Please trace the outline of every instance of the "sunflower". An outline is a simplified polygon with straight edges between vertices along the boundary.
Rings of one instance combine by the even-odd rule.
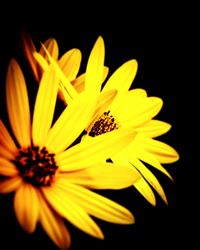
[[[143,197],[153,205],[157,204],[152,188],[157,192],[167,205],[167,198],[162,187],[156,177],[144,163],[152,166],[163,173],[172,180],[171,174],[161,165],[175,162],[179,159],[179,155],[174,148],[156,139],[155,138],[169,131],[172,126],[165,122],[153,119],[161,110],[163,103],[162,99],[154,96],[149,97],[144,89],[130,89],[132,83],[136,75],[138,66],[137,61],[133,59],[126,62],[115,71],[108,80],[104,83],[107,73],[104,66],[105,48],[103,38],[99,36],[91,52],[89,57],[85,74],[73,80],[72,83],[75,89],[80,93],[87,92],[94,96],[98,96],[97,106],[90,122],[86,128],[87,136],[83,136],[85,140],[93,139],[102,134],[116,130],[132,128],[138,133],[129,145],[112,157],[113,162],[135,170],[140,177],[137,182],[133,183],[134,187],[143,195]],[[63,75],[59,67],[56,67],[63,85],[69,81]],[[39,63],[45,70],[45,64],[40,54],[35,54],[35,57]],[[117,90],[117,94],[113,98],[108,100],[108,91]],[[51,54],[46,50],[49,60],[54,61]],[[66,88],[62,88],[64,96],[66,92]],[[70,89],[67,89],[69,94]]]
[[[159,112],[161,110],[163,103],[162,99],[157,97],[148,97],[146,91],[142,89],[130,89],[132,83],[136,75],[138,66],[137,61],[133,59],[126,62],[116,70],[104,85],[102,89],[101,86],[102,73],[95,75],[97,76],[96,85],[91,81],[85,81],[84,89],[96,93],[97,90],[101,96],[107,91],[114,89],[117,90],[117,94],[113,100],[105,110],[105,106],[98,105],[89,125],[86,129],[88,136],[93,137],[118,129],[125,128],[134,128],[138,135],[133,139],[131,143],[120,152],[112,157],[112,161],[117,164],[123,165],[135,169],[140,176],[137,182],[133,183],[135,187],[152,205],[156,205],[156,199],[151,187],[155,189],[162,199],[167,203],[167,199],[163,189],[156,177],[144,163],[147,163],[163,173],[171,179],[173,179],[161,164],[173,163],[179,159],[179,156],[175,149],[164,143],[155,139],[154,138],[166,133],[171,127],[171,125],[165,122],[153,119]],[[90,76],[90,71],[99,70],[98,67],[101,63],[104,57],[104,44],[103,39],[99,37],[94,46],[89,58],[86,73],[86,78]]]
[[[66,107],[57,120],[53,124],[53,119],[57,96],[59,80],[56,73],[55,67],[52,63],[42,76],[36,98],[32,121],[31,119],[27,89],[22,70],[16,60],[12,59],[8,67],[6,82],[6,100],[9,120],[15,140],[10,134],[4,123],[0,120],[0,193],[7,193],[14,192],[14,210],[19,223],[27,233],[33,233],[39,222],[46,232],[58,247],[65,249],[70,246],[70,235],[65,225],[63,218],[67,219],[70,223],[92,236],[102,239],[103,235],[102,231],[90,216],[94,216],[108,222],[123,224],[134,224],[134,218],[130,211],[118,204],[92,191],[91,189],[118,189],[130,186],[137,178],[133,170],[122,166],[118,167],[113,164],[104,161],[118,152],[130,142],[137,135],[133,129],[118,130],[96,137],[90,141],[79,141],[75,143],[93,114],[96,100],[86,93],[81,94],[70,104]]]

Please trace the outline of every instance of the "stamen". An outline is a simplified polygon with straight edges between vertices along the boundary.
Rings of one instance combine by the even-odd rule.
[[[111,114],[110,116],[110,111],[106,112],[104,112],[94,124],[89,133],[89,136],[94,137],[101,134],[106,133],[119,128],[119,126],[115,119]]]
[[[54,179],[58,166],[57,166],[54,158],[54,154],[48,152],[46,148],[44,146],[41,150],[40,148],[36,146],[32,146],[32,147],[25,148],[21,148],[18,155],[14,161],[19,170],[21,175],[25,181],[30,183],[36,186],[50,186],[50,185]]]

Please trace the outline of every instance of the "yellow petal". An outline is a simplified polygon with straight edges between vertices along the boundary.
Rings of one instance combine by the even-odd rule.
[[[34,52],[36,52],[36,49],[33,43],[31,38],[26,32],[22,33],[22,41],[24,52],[27,58],[31,68],[34,76],[36,80],[36,81],[40,82],[39,81],[41,77],[41,73],[39,69],[36,61],[33,55]]]
[[[35,59],[40,66],[43,70],[44,71],[46,71],[49,65],[48,64],[48,63],[40,53],[34,52],[33,55]]]
[[[122,95],[121,94],[121,98],[116,98],[114,103],[112,103],[111,111],[114,112],[119,113],[119,112],[123,113],[125,118],[126,118],[127,114],[129,117],[136,109],[137,111],[136,107],[138,108],[139,104],[141,106],[143,100],[144,102],[147,98],[147,93],[144,89],[136,88],[137,89],[132,89],[126,92]],[[129,111],[132,110],[131,112]]]
[[[117,95],[117,91],[115,90],[108,90],[110,91],[101,92],[97,100],[96,109],[94,113],[88,128],[86,128],[86,131],[89,132],[93,126],[94,124],[103,113],[108,110],[109,107],[112,102],[116,96]]]
[[[38,191],[39,202],[40,204],[40,209],[39,220],[41,224],[45,231],[48,235],[60,249],[67,249],[70,247],[71,241],[70,235],[64,223],[62,218],[48,206],[44,199]]]
[[[148,202],[154,206],[156,205],[156,201],[155,196],[152,190],[149,185],[142,176],[135,184],[134,182],[134,186],[139,192]]]
[[[42,188],[43,193],[46,199],[57,212],[68,220],[74,225],[83,231],[95,237],[103,239],[103,235],[100,229],[97,225],[83,209],[82,207],[77,205],[73,200],[68,197],[67,193],[62,190],[61,188],[54,186],[50,188]]]
[[[39,214],[39,204],[37,194],[33,186],[29,184],[25,183],[24,182],[16,192],[14,199],[14,207],[16,216],[20,224],[23,228],[23,229],[29,233],[31,233],[35,230]]]
[[[138,65],[137,61],[135,60],[131,60],[125,63],[115,71],[106,83],[103,89],[103,91],[111,90],[112,89],[116,89],[118,92],[117,98],[119,98],[125,94],[127,94],[126,93],[130,87],[135,77],[137,71]]]
[[[31,141],[31,137],[30,135],[31,131],[30,118],[30,114],[28,97],[25,80],[22,72],[17,62],[13,59],[10,62],[7,73],[6,82],[6,97],[8,113],[10,123],[14,134],[16,138],[21,146],[29,146]]]
[[[75,88],[78,93],[80,93],[84,91],[85,89],[85,74],[86,73],[82,74],[72,81],[72,84],[74,88]]]
[[[57,61],[54,60],[44,46],[42,45],[48,57],[49,62],[53,64],[54,64],[55,69],[60,81],[59,80],[59,85],[61,92],[61,97],[62,97],[66,98],[63,101],[67,102],[65,103],[70,103],[73,98],[74,100],[77,96],[77,92],[76,91],[69,80],[64,74],[60,68],[57,62]],[[41,59],[40,60],[44,67],[45,67],[44,62],[43,63]],[[39,55],[35,54],[36,57],[39,57],[37,56]]]
[[[0,142],[7,150],[11,152],[15,152],[17,149],[17,148],[9,132],[2,121],[0,119]]]
[[[123,224],[130,224],[134,223],[134,218],[130,211],[125,208],[122,206],[106,198],[87,189],[77,185],[62,180],[58,180],[57,184],[60,188],[64,190],[68,199],[71,199],[81,206],[86,212],[96,217],[109,222]]]
[[[167,176],[172,180],[173,180],[171,176],[167,171],[159,162],[154,155],[153,155],[147,151],[143,149],[143,147],[137,144],[139,143],[135,142],[133,143],[135,144],[134,147],[132,149],[133,155],[143,161],[157,169],[163,173]]]
[[[142,175],[151,185],[158,193],[165,203],[168,204],[166,196],[162,187],[156,178],[146,166],[140,161],[136,158],[132,157],[131,162],[138,170]]]
[[[90,54],[87,65],[85,76],[85,90],[88,91],[92,91],[94,95],[99,93],[101,88],[101,86],[103,79],[104,63],[105,51],[103,38],[100,36],[99,36]]]
[[[77,91],[79,93],[80,93],[85,90],[85,74],[86,73],[82,74],[72,81],[72,83],[74,87]],[[104,82],[108,74],[109,70],[109,68],[105,66],[104,67],[103,74],[103,78],[102,82]]]
[[[137,128],[136,131],[139,133],[143,133],[141,134],[147,137],[156,137],[161,135],[169,131],[171,127],[171,125],[165,122],[156,120],[150,120],[150,121]]]
[[[22,180],[20,176],[16,176],[11,178],[10,178],[6,180],[0,182],[0,193],[8,193],[16,191],[20,186],[22,184]]]
[[[59,50],[58,45],[56,40],[52,38],[50,38],[46,40],[43,44],[51,56],[54,60],[58,60]],[[45,59],[47,61],[48,61],[48,57],[45,51],[41,45],[41,48],[39,52]]]
[[[68,104],[72,102],[72,100],[73,100],[77,98],[77,93],[75,89],[69,80],[64,74],[61,70],[59,66],[57,64],[56,66],[56,72],[60,80],[59,85],[60,92],[61,96],[61,98],[64,102]]]
[[[83,169],[87,167],[106,160],[107,159],[112,158],[110,157],[118,152],[132,141],[136,135],[136,133],[130,129],[123,130],[122,128],[117,130],[104,134],[94,137],[88,137],[88,139],[83,141],[80,143],[70,148],[56,157],[60,167],[60,170],[66,171],[70,171],[74,170]]]
[[[112,163],[100,163],[93,166],[79,171],[66,173],[62,173],[60,177],[60,179],[62,179],[66,181],[70,181],[72,183],[82,185],[91,189],[120,189],[125,188],[130,186],[135,182],[136,182],[139,176],[136,171],[132,168],[131,169],[126,167],[117,165]]]
[[[15,154],[13,153],[9,150],[0,144],[0,156],[2,157],[10,160],[14,160],[15,158]]]
[[[58,62],[58,64],[66,77],[71,81],[75,79],[78,73],[80,67],[81,59],[81,53],[79,49],[71,49],[71,50],[67,52],[62,56]]]
[[[34,110],[32,130],[33,143],[36,145],[44,145],[48,131],[51,126],[51,125],[53,118],[56,101],[58,88],[58,79],[55,73],[55,69],[53,65],[51,65],[45,72],[43,75],[39,88],[36,99]]]
[[[144,89],[138,88],[134,88],[136,89],[132,89],[127,92],[129,93],[127,93],[129,98],[139,101],[140,100],[147,97],[147,93]]]
[[[9,161],[3,158],[0,158],[0,174],[6,176],[14,176],[18,174],[19,173],[15,165]]]
[[[62,151],[68,147],[81,133],[87,125],[89,122],[93,113],[96,100],[92,97],[88,96],[87,93],[83,93],[85,94],[80,94],[80,95],[77,99],[67,106],[48,133],[48,137],[46,145],[48,149],[49,149],[57,153],[58,152]]]
[[[137,139],[137,140],[142,148],[147,151],[161,163],[172,163],[178,160],[179,158],[179,156],[176,150],[170,146],[165,143],[143,136],[139,136]]]
[[[131,169],[135,169],[134,170],[137,174],[138,175],[138,179],[133,184],[134,186],[147,201],[154,206],[155,206],[156,202],[155,196],[152,190],[149,185],[134,165],[129,162],[127,157],[124,157],[123,153],[120,152],[120,154],[116,155],[113,158],[112,156],[112,161],[116,164],[121,164],[119,165],[124,166]]]
[[[122,123],[124,127],[125,126],[138,127],[152,119],[154,116],[158,114],[161,109],[163,104],[162,99],[155,97],[150,97],[148,98],[144,98],[139,101],[135,103],[129,104],[131,103],[125,103],[114,112],[113,113],[115,116],[115,112],[118,120],[121,125]]]

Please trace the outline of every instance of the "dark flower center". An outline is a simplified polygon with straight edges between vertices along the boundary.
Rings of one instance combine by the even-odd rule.
[[[32,147],[25,148],[21,148],[14,162],[19,170],[20,173],[24,180],[29,183],[33,184],[33,185],[38,187],[43,186],[50,186],[51,183],[54,179],[58,166],[57,166],[54,158],[55,154],[49,153],[45,147],[41,148],[34,146],[30,146]]]
[[[106,112],[104,112],[94,124],[89,133],[89,136],[94,137],[101,134],[106,133],[119,128],[119,127],[115,119],[111,114],[110,116],[110,111]]]

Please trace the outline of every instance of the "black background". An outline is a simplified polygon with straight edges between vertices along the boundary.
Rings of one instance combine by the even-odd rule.
[[[72,250],[81,249],[106,249],[110,247],[117,249],[144,249],[148,248],[161,249],[178,249],[184,246],[194,249],[196,243],[198,227],[196,210],[198,205],[196,173],[199,166],[194,160],[195,141],[198,142],[195,130],[197,126],[195,108],[197,104],[195,98],[197,82],[193,81],[194,71],[193,61],[196,56],[192,27],[187,24],[187,17],[184,22],[178,18],[168,19],[161,23],[159,18],[154,24],[147,20],[143,26],[139,20],[128,27],[122,25],[113,31],[81,31],[76,28],[69,30],[70,25],[59,21],[50,23],[35,23],[35,21],[15,21],[10,24],[1,23],[0,56],[0,114],[5,120],[5,76],[9,60],[14,57],[20,62],[23,69],[27,71],[27,65],[22,54],[20,39],[20,28],[26,29],[32,37],[38,47],[40,42],[50,37],[56,38],[60,47],[60,55],[72,48],[77,47],[82,51],[83,60],[80,72],[84,72],[86,64],[91,49],[99,34],[104,38],[106,53],[105,63],[110,69],[110,74],[128,59],[137,59],[139,66],[136,78],[132,86],[146,89],[149,95],[160,96],[165,103],[157,118],[172,124],[172,129],[159,139],[173,146],[179,153],[181,158],[178,162],[165,166],[174,178],[174,183],[158,172],[152,169],[162,185],[168,198],[169,203],[167,207],[156,194],[157,206],[153,207],[149,204],[132,188],[115,192],[101,191],[102,194],[120,203],[132,211],[136,218],[136,224],[129,226],[117,225],[94,219],[101,227],[105,235],[104,241],[93,238],[78,230],[66,222],[72,236]],[[22,230],[16,221],[12,208],[12,196],[1,195],[0,200],[0,249],[35,249],[44,247],[46,249],[57,249],[39,226],[33,235],[29,235]],[[34,86],[29,98],[34,97],[35,89]]]

